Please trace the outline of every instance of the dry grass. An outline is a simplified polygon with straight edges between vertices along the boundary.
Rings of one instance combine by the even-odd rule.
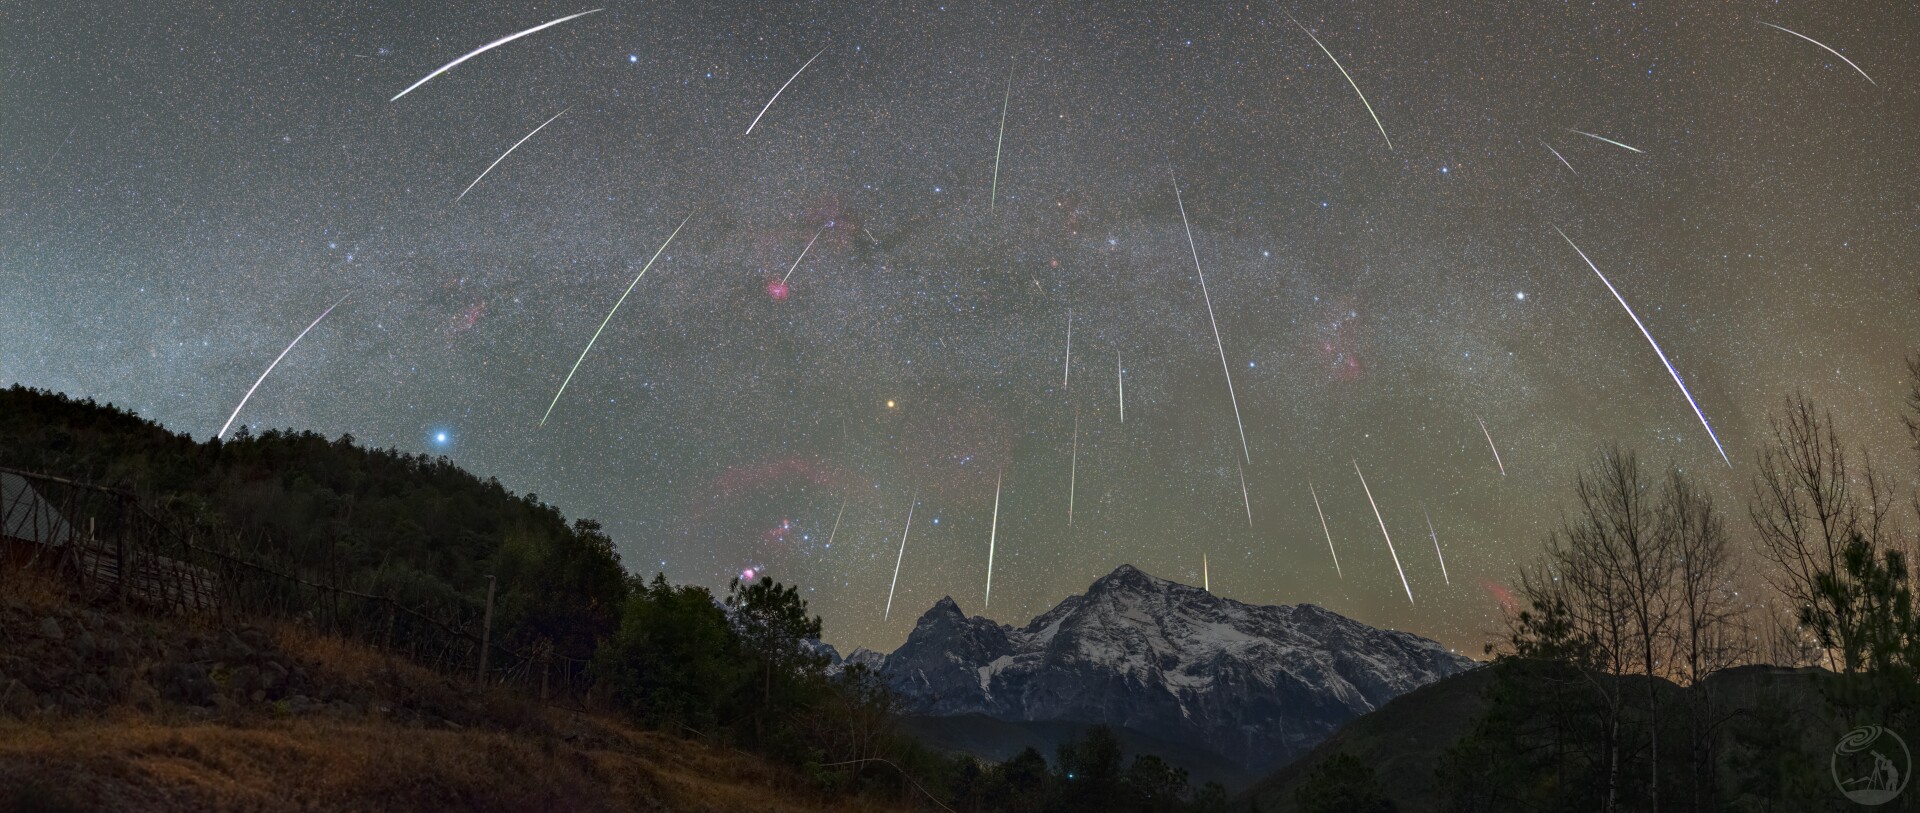
[[[316,682],[366,691],[379,704],[431,711],[425,714],[327,713],[289,715],[271,706],[226,709],[214,715],[166,705],[147,711],[124,707],[85,717],[36,717],[24,722],[0,716],[0,812],[86,810],[194,811],[215,810],[407,811],[420,810],[523,811],[685,811],[793,813],[870,813],[900,809],[865,800],[825,799],[791,769],[739,752],[632,728],[611,717],[561,712],[509,691],[477,692],[474,687],[364,646],[287,624],[268,624],[277,646],[309,667]],[[14,600],[35,608],[52,608],[67,600],[55,590],[23,589],[21,580],[8,581]],[[194,622],[149,619],[157,628]],[[461,728],[426,720],[455,720]]]
[[[634,731],[607,720],[554,720],[555,728],[573,728],[572,738],[475,730],[438,730],[324,716],[178,724],[126,712],[101,719],[0,723],[0,788],[17,788],[12,798],[0,791],[0,810],[23,809],[23,803],[56,809],[220,810],[489,811],[558,810],[769,811],[877,811],[891,809],[861,800],[840,801],[818,798],[789,770],[749,756],[653,733]]]

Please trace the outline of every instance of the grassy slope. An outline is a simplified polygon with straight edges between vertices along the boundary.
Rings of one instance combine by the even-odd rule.
[[[226,698],[210,707],[187,707],[152,697],[79,712],[49,706],[12,717],[0,711],[0,812],[16,810],[578,810],[765,811],[783,813],[893,810],[870,800],[827,800],[792,770],[743,753],[626,726],[608,717],[550,709],[509,694],[476,692],[470,687],[359,645],[286,626],[269,627],[276,649],[303,665],[314,683],[369,697],[362,705],[289,714],[285,705]],[[2,583],[17,623],[21,606],[31,608],[30,619],[101,617],[72,606],[54,590],[24,588],[19,578]],[[191,635],[199,625],[178,620],[127,618],[126,627],[146,636]]]

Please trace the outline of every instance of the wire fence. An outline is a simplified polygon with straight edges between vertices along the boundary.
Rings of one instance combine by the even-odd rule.
[[[0,565],[48,569],[61,575],[86,602],[153,614],[200,616],[225,625],[246,619],[273,618],[376,647],[442,673],[537,693],[543,700],[584,707],[589,683],[588,662],[559,654],[545,639],[516,650],[491,639],[487,629],[491,614],[456,601],[410,605],[394,597],[345,586],[337,573],[297,573],[263,560],[264,540],[256,536],[250,546],[242,533],[151,506],[129,491],[15,469],[0,468]]]

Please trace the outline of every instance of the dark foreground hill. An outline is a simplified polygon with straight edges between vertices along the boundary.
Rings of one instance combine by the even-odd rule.
[[[556,507],[464,471],[447,459],[362,447],[350,436],[331,439],[309,432],[279,431],[200,441],[109,405],[16,386],[0,390],[0,466],[128,490],[153,510],[187,525],[200,542],[310,582],[382,597],[460,629],[478,627],[492,576],[497,576],[492,640],[504,650],[549,649],[555,663],[584,663],[617,625],[627,577],[612,542],[592,520],[569,523]],[[342,606],[348,623],[385,626],[385,611],[369,610],[367,619],[351,617],[363,607]]]
[[[526,811],[769,811],[817,813],[902,810],[864,797],[830,799],[797,770],[734,750],[636,729],[610,716],[556,710],[512,692],[481,690],[363,646],[277,622],[222,629],[175,619],[120,613],[74,604],[52,584],[0,570],[0,812],[109,810]]]
[[[1577,809],[1605,795],[1600,756],[1605,748],[1596,709],[1604,690],[1619,698],[1629,713],[1620,728],[1622,776],[1618,779],[1618,809],[1645,810],[1649,752],[1642,718],[1634,710],[1652,685],[1659,707],[1663,810],[1861,810],[1835,789],[1832,752],[1849,730],[1864,720],[1899,732],[1912,730],[1912,709],[1889,708],[1876,697],[1854,697],[1872,712],[1848,712],[1848,685],[1826,670],[1747,666],[1722,670],[1692,688],[1636,677],[1573,677],[1554,667],[1532,662],[1504,661],[1412,691],[1351,722],[1304,757],[1272,773],[1242,794],[1235,804],[1269,813],[1324,809],[1301,806],[1302,789],[1319,799],[1384,798],[1397,813]],[[1698,739],[1687,736],[1692,710],[1704,711]],[[1880,810],[1911,810],[1915,799],[1897,799]],[[1556,737],[1539,733],[1564,725]]]

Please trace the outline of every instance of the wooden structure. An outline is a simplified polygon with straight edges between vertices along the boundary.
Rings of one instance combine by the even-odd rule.
[[[160,553],[168,533],[155,518],[143,510],[132,493],[21,471],[0,468],[0,562],[15,566],[48,566],[74,581],[82,595],[94,602],[131,603],[168,611],[206,612],[218,610],[216,579],[212,571]]]

